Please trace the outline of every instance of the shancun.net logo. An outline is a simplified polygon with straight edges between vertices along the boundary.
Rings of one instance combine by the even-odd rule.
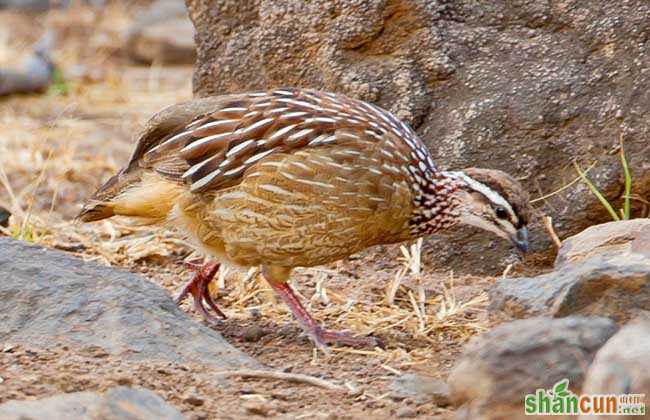
[[[538,389],[534,394],[527,394],[524,399],[526,415],[646,415],[645,394],[589,394],[577,395],[568,389],[569,379],[563,379],[555,384],[551,390]]]

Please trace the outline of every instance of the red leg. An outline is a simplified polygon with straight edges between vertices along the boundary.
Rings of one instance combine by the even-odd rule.
[[[326,343],[337,343],[353,347],[377,347],[384,348],[382,341],[375,337],[370,336],[364,337],[356,337],[347,333],[323,329],[311,316],[302,304],[291,288],[288,283],[268,282],[272,287],[290,308],[294,316],[319,348],[326,349]]]
[[[185,285],[179,295],[176,297],[175,302],[179,305],[190,293],[193,298],[195,310],[203,316],[209,322],[217,323],[220,321],[210,314],[204,304],[204,302],[215,312],[222,318],[226,319],[225,315],[217,306],[209,292],[209,284],[212,280],[217,272],[219,267],[219,263],[213,262],[207,262],[202,265],[190,263],[185,264],[195,271],[193,278]]]

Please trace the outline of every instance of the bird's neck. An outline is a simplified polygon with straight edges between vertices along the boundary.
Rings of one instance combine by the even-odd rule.
[[[410,222],[410,233],[412,237],[419,237],[438,232],[449,230],[456,226],[459,222],[459,204],[456,192],[465,184],[463,172],[445,171],[438,171],[426,177],[426,182],[419,185],[414,197],[414,208]]]

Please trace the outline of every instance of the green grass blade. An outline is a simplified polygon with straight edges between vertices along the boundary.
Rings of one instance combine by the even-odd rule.
[[[605,208],[606,208],[613,220],[617,221],[621,220],[608,201],[592,183],[586,176],[580,168],[578,164],[574,161],[573,163],[576,170],[579,175],[585,184],[589,187],[592,192],[598,199]]]
[[[625,192],[624,199],[623,220],[630,220],[631,196],[632,180],[625,154],[623,143],[623,139],[621,135],[620,142],[620,156],[624,172],[625,178]]]

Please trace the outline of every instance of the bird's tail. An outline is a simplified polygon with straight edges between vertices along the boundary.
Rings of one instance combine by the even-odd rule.
[[[107,181],[88,199],[75,219],[85,222],[89,222],[96,221],[111,217],[115,215],[115,204],[113,201],[123,190],[123,182],[120,181],[121,172],[113,176]]]
[[[104,183],[86,202],[76,219],[85,222],[97,221],[117,215],[136,217],[140,218],[142,222],[153,222],[166,218],[172,209],[176,199],[183,191],[179,184],[167,180],[156,174],[147,172],[138,167],[127,167]]]

